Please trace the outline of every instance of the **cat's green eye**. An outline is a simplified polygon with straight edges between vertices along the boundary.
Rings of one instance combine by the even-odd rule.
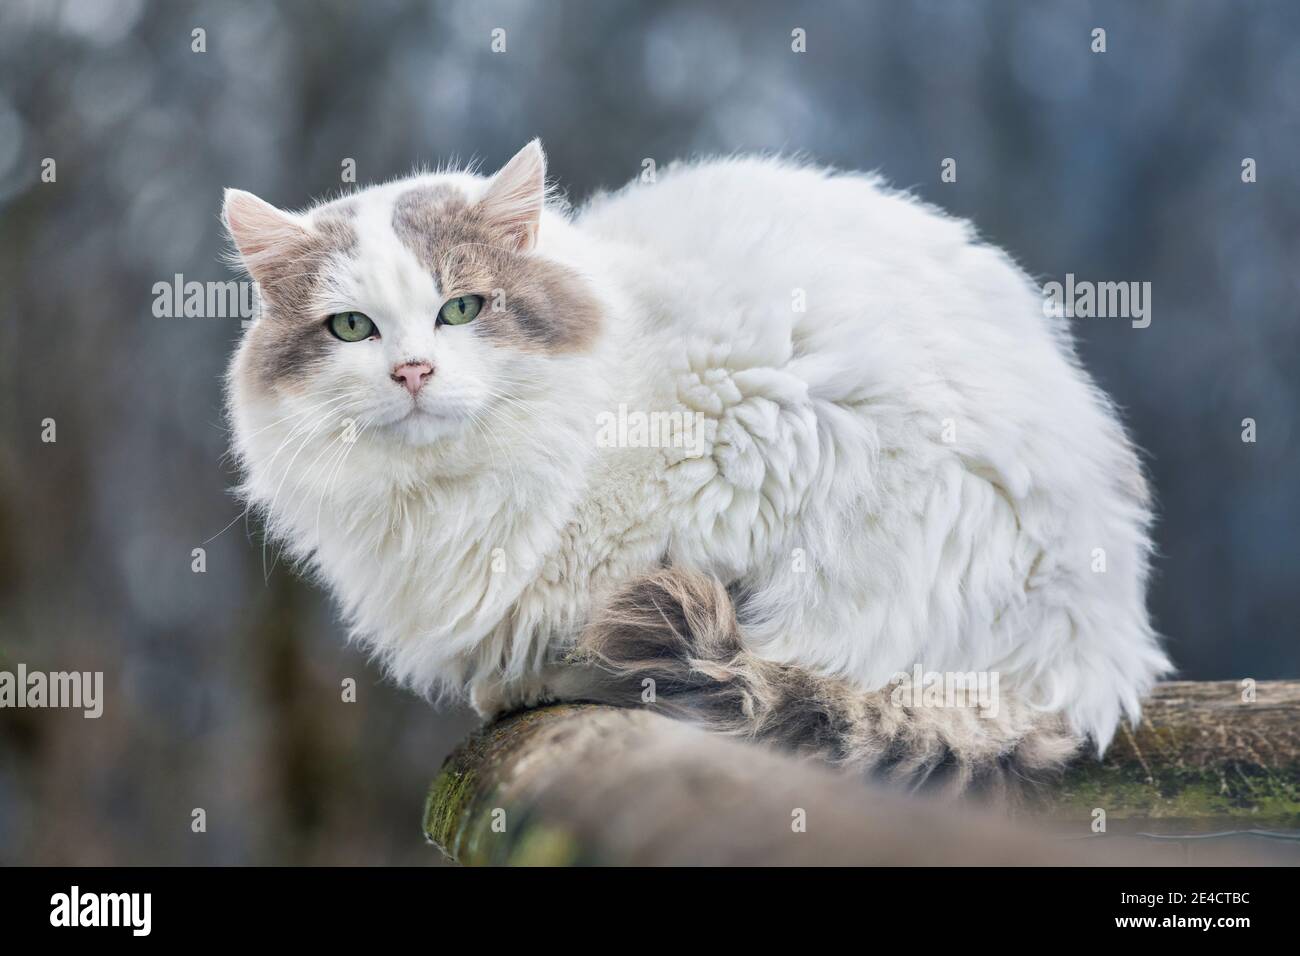
[[[438,321],[443,324],[452,325],[458,325],[465,324],[471,321],[478,315],[484,301],[481,296],[473,295],[467,295],[451,299],[442,306],[438,315]]]
[[[352,311],[338,313],[330,316],[327,322],[328,329],[337,338],[345,342],[358,342],[369,338],[377,332],[373,322],[369,317],[361,313]]]

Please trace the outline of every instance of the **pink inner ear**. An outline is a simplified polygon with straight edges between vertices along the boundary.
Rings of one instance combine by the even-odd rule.
[[[294,218],[250,193],[237,190],[227,190],[224,206],[224,217],[232,238],[249,270],[253,272],[254,261],[275,255],[277,251],[305,236],[307,232]]]
[[[526,251],[535,245],[545,198],[545,158],[539,142],[535,139],[516,154],[493,178],[481,201],[481,207],[493,227],[510,237],[519,251]]]

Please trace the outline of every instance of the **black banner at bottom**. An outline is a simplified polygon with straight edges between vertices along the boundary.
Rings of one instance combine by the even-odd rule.
[[[386,939],[396,932],[416,932],[430,945],[448,942],[441,932],[482,934],[497,944],[503,938],[537,939],[600,934],[608,940],[611,919],[626,930],[630,944],[642,933],[651,939],[686,929],[727,941],[770,933],[776,924],[806,923],[804,931],[831,930],[846,918],[907,929],[908,936],[946,946],[996,924],[1003,930],[1051,930],[1072,940],[1127,935],[1154,937],[1195,933],[1227,941],[1237,934],[1291,930],[1296,920],[1294,870],[1285,868],[1227,869],[1169,868],[1111,869],[860,869],[482,870],[436,867],[424,869],[138,869],[124,868],[0,870],[0,907],[7,942],[38,936],[76,936],[80,942],[147,939],[217,943],[248,940],[335,943]]]

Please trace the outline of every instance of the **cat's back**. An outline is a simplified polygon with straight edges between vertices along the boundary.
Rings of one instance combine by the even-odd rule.
[[[1047,327],[1026,275],[1001,251],[982,242],[971,225],[907,194],[886,187],[878,177],[778,159],[750,156],[671,164],[648,181],[636,180],[618,191],[597,195],[578,212],[575,222],[586,234],[641,251],[640,267],[668,270],[682,295],[751,308],[760,316],[774,309],[790,314],[793,298],[806,297],[809,312],[827,318],[826,305],[856,326],[878,319],[895,324],[932,326],[937,317],[964,317],[1010,330],[1041,332]]]
[[[740,261],[774,251],[798,260],[816,261],[828,254],[879,252],[886,255],[902,246],[944,252],[973,241],[971,227],[886,186],[872,174],[846,172],[774,158],[745,156],[671,164],[648,181],[637,180],[617,191],[596,195],[579,213],[579,224],[590,233],[654,249],[660,255],[686,261],[698,260],[701,254]]]

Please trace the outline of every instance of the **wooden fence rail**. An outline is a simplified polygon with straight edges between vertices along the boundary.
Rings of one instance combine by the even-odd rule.
[[[1300,829],[1300,682],[1260,682],[1251,693],[1236,682],[1162,684],[1146,705],[1140,726],[1123,728],[1103,762],[1084,756],[1032,808],[1033,821],[932,800],[876,788],[822,766],[742,741],[719,737],[644,709],[627,710],[590,705],[557,705],[514,715],[475,734],[450,756],[429,792],[424,823],[426,837],[454,860],[468,864],[987,864],[1153,863],[1170,861],[1139,841],[1096,839],[1098,810],[1105,812],[1110,832],[1126,819],[1175,820],[1184,828],[1228,823],[1243,830]],[[1263,859],[1253,847],[1236,844],[1197,848],[1197,864],[1256,862]]]

